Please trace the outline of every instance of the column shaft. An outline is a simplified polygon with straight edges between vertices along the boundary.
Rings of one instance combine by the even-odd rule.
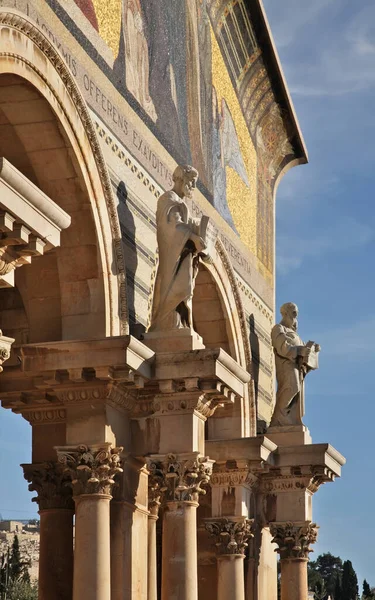
[[[38,599],[41,600],[72,600],[73,578],[73,517],[74,511],[71,509],[55,508],[51,509],[40,510],[40,542],[39,565]]]
[[[228,600],[229,598],[233,600],[245,600],[244,575],[244,555],[234,555],[223,555],[218,558],[218,600]]]
[[[196,518],[197,502],[169,502],[164,513],[163,528],[162,573],[162,600],[197,600],[198,596]]]
[[[157,554],[156,545],[157,541],[156,528],[157,517],[151,513],[148,518],[148,600],[157,600]]]
[[[111,595],[110,560],[110,526],[109,503],[112,496],[105,494],[86,494],[75,497],[76,508],[75,535],[74,572],[73,600],[110,600]]]
[[[132,539],[131,532],[133,511],[122,501],[116,501],[112,500],[110,504],[110,532],[111,554],[111,600],[131,600],[132,569]]]
[[[307,568],[308,560],[303,558],[296,558],[294,559],[281,559],[281,600],[308,600],[308,583]]]

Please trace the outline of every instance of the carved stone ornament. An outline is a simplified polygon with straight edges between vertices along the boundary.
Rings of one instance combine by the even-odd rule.
[[[14,340],[13,338],[6,337],[2,335],[2,331],[0,329],[0,374],[3,370],[2,364],[7,360],[10,358],[11,345],[13,344]]]
[[[64,472],[69,473],[73,490],[73,496],[76,497],[85,494],[110,494],[115,483],[114,476],[124,470],[120,467],[122,447],[111,448],[109,443],[100,447],[90,447],[83,445],[76,447],[68,447],[56,448],[59,462],[64,466]]]
[[[32,499],[33,502],[38,502],[39,510],[54,509],[73,509],[74,505],[72,497],[69,474],[65,472],[61,464],[50,462],[44,462],[46,463],[28,464],[21,465],[23,469],[25,478],[29,483],[28,490],[37,492],[37,496]]]
[[[205,523],[206,530],[216,539],[215,544],[218,555],[243,555],[248,544],[249,539],[253,538],[252,528],[254,521],[246,518],[238,520],[223,518],[216,520],[207,520]]]
[[[272,542],[278,544],[278,549],[274,550],[279,553],[281,559],[308,559],[310,551],[311,552],[310,544],[316,543],[318,532],[317,524],[308,522],[300,524],[288,522],[286,523],[274,523],[270,524],[270,531],[273,537]]]
[[[150,477],[156,490],[160,491],[160,496],[163,502],[198,502],[199,494],[207,494],[202,486],[207,485],[209,481],[212,470],[212,463],[206,458],[200,457],[197,453],[186,455],[182,454],[178,455],[169,454],[163,459],[150,457],[149,464]]]

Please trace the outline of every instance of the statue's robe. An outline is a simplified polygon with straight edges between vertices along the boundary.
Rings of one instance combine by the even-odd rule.
[[[297,425],[302,424],[302,417],[304,413],[303,382],[303,374],[301,370],[302,367],[299,360],[299,348],[304,345],[297,332],[281,324],[278,324],[273,327],[271,334],[272,344],[274,349],[276,369],[277,385],[276,403],[274,413],[271,422],[271,426],[278,426]]]
[[[157,238],[159,253],[159,260],[154,292],[151,324],[150,331],[168,330],[181,327],[180,319],[176,309],[181,303],[185,304],[187,313],[191,316],[191,302],[194,288],[195,278],[193,259],[195,255],[195,247],[190,239],[192,233],[195,233],[196,225],[190,217],[187,206],[174,191],[168,191],[159,198],[156,215],[157,229]]]

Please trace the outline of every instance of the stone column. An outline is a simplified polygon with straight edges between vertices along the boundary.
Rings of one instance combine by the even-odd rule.
[[[148,497],[148,506],[149,510],[148,521],[148,574],[147,578],[148,582],[148,600],[157,600],[157,540],[156,523],[158,519],[161,495],[160,485],[161,479],[154,476],[149,476]]]
[[[311,553],[310,544],[315,543],[317,536],[317,525],[307,521],[303,523],[274,523],[270,524],[270,530],[273,537],[272,541],[278,545],[278,552],[280,556],[281,570],[281,600],[308,600],[308,589],[307,566],[309,553]]]
[[[218,600],[226,600],[230,598],[234,600],[245,600],[244,566],[245,550],[248,544],[248,540],[253,536],[251,529],[253,521],[242,517],[234,518],[208,519],[205,524],[207,530],[215,539],[218,565],[217,596]]]
[[[25,479],[29,482],[29,490],[37,492],[37,496],[32,500],[38,502],[40,519],[40,542],[38,600],[71,600],[73,583],[73,524],[74,504],[67,478],[60,465],[52,462],[45,463],[29,464],[22,465]]]
[[[71,475],[76,512],[75,528],[74,576],[73,583],[73,600],[81,600],[86,597],[92,600],[111,600],[110,555],[110,507],[111,493],[114,482],[114,476],[123,470],[120,467],[120,454],[122,448],[111,448],[109,443],[104,445],[90,447],[85,446],[57,448],[59,460],[65,467],[65,471]]]
[[[208,483],[212,467],[211,461],[201,457],[198,453],[194,453],[151,457],[155,460],[149,467],[151,473],[158,471],[162,478],[163,503],[164,507],[163,529],[162,566],[162,600],[198,600],[197,556],[197,531],[196,512],[200,493],[205,493],[201,486]]]

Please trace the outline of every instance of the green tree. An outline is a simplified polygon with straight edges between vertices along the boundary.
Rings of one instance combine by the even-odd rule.
[[[339,577],[338,575],[336,580],[334,594],[333,596],[334,600],[342,600],[342,588],[340,575]]]
[[[38,594],[37,587],[21,580],[10,583],[7,593],[7,600],[38,600]]]
[[[365,600],[375,600],[375,597],[374,590],[370,588],[370,586],[366,579],[363,582],[363,586],[362,599]]]
[[[316,561],[310,561],[308,573],[309,575],[309,588],[311,591],[315,591],[315,587],[320,584],[321,579],[324,583],[325,587],[325,596],[322,587],[322,591],[320,591],[321,587],[318,588],[316,594],[321,594],[323,600],[327,600],[329,596],[335,600],[336,600],[335,592],[337,580],[341,581],[341,577],[343,568],[341,557],[334,556],[330,553],[324,553],[326,554],[319,555]],[[341,600],[338,596],[337,600]]]
[[[351,561],[348,560],[343,563],[342,585],[341,600],[358,600],[358,581],[357,576],[352,565]]]
[[[371,591],[370,586],[366,580],[366,578],[363,582],[363,597],[364,599],[371,598]]]
[[[18,536],[15,534],[13,541],[12,547],[9,560],[9,573],[11,581],[15,581],[21,577],[23,569],[19,544]]]

